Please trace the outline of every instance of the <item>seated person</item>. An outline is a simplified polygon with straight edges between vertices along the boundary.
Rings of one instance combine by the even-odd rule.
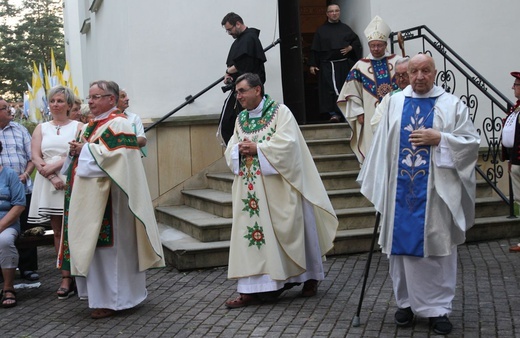
[[[17,174],[11,169],[0,165],[0,267],[2,270],[3,279],[2,298],[0,302],[0,306],[4,308],[8,308],[16,306],[16,294],[14,290],[14,277],[19,258],[18,252],[15,246],[15,241],[20,232],[20,224],[19,220],[20,214],[25,210],[25,190]],[[0,154],[2,150],[2,145],[0,141]]]

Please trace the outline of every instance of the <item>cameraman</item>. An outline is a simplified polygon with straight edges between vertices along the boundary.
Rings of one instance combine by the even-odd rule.
[[[227,33],[235,39],[230,49],[226,63],[227,67],[222,90],[225,92],[229,91],[229,94],[224,103],[220,119],[217,137],[221,139],[223,146],[227,144],[233,133],[235,124],[236,117],[242,108],[234,96],[234,82],[237,77],[245,73],[253,73],[258,74],[263,84],[265,81],[265,71],[264,64],[266,60],[262,45],[258,37],[260,33],[259,29],[245,27],[242,19],[238,14],[231,12],[223,18],[221,23]]]

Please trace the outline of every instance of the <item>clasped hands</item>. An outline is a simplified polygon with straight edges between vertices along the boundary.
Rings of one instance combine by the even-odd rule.
[[[244,141],[238,143],[238,149],[240,154],[244,156],[252,156],[257,154],[257,147],[256,143],[251,141],[246,138]]]

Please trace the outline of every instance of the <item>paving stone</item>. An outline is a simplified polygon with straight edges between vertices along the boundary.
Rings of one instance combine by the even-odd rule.
[[[148,272],[147,282],[149,297],[135,309],[124,311],[113,317],[100,320],[91,320],[88,303],[73,297],[67,300],[58,300],[55,293],[60,281],[59,273],[54,267],[54,250],[50,247],[39,247],[41,285],[39,288],[18,290],[18,307],[0,310],[0,337],[221,337],[433,337],[426,318],[418,318],[412,327],[397,329],[392,321],[396,306],[388,273],[388,259],[379,252],[374,252],[358,328],[351,325],[356,312],[367,254],[330,257],[324,264],[326,280],[320,283],[318,296],[306,299],[299,297],[301,286],[285,292],[277,303],[230,310],[223,305],[227,299],[236,297],[236,282],[227,280],[227,271],[225,267],[212,269],[180,272],[172,268],[155,269]],[[519,242],[518,238],[466,244],[459,247],[459,265],[456,296],[451,317],[454,327],[452,337],[520,337],[520,310],[517,305],[520,294],[520,254],[508,252],[509,246]],[[15,284],[27,282],[17,279]]]

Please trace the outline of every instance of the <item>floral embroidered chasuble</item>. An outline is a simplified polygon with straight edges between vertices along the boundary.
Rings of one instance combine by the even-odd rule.
[[[306,271],[302,199],[308,200],[313,206],[322,256],[331,249],[337,226],[337,220],[312,158],[297,124],[290,111],[286,106],[276,103],[267,96],[260,117],[252,118],[247,111],[241,112],[237,119],[235,130],[226,150],[226,159],[232,171],[235,163],[239,163],[233,185],[233,217],[228,278],[237,278],[267,274],[274,280],[285,280]],[[237,144],[247,138],[256,143],[260,156],[238,156]],[[271,172],[264,175],[260,157],[267,161]]]

